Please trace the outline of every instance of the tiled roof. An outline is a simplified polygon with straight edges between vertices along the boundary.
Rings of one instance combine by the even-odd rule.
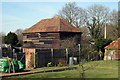
[[[23,32],[24,33],[28,33],[41,32],[83,32],[81,30],[73,26],[65,20],[62,18],[58,16],[59,17],[56,17],[48,19],[44,19],[34,25],[28,29]]]
[[[112,42],[107,46],[103,49],[120,49],[120,38],[118,38],[118,39]]]

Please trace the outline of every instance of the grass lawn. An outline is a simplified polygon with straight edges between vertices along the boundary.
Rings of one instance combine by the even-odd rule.
[[[93,68],[91,68],[85,71],[85,78],[118,78],[118,62],[120,63],[120,61],[93,61],[91,62],[86,62],[84,65],[84,66],[86,69],[90,67],[91,66],[93,66]],[[58,72],[53,72],[41,73],[33,74],[25,75],[10,77],[13,78],[80,78],[81,68],[79,68],[75,70],[69,70]],[[41,70],[41,68],[37,68],[39,69],[34,69],[37,70]],[[78,65],[74,65],[78,67],[80,66]],[[54,66],[53,68],[55,68]],[[60,68],[59,66],[58,68]]]
[[[68,68],[68,66],[64,66],[62,67],[43,67],[41,68],[31,69],[31,71],[40,71],[49,70],[60,69],[64,68]],[[73,67],[77,66],[75,65],[73,66],[71,67]]]

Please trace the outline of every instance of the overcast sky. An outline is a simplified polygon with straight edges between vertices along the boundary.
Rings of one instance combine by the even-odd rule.
[[[30,27],[38,22],[42,19],[48,18],[52,18],[58,11],[62,9],[62,7],[68,2],[2,2],[2,32],[7,33],[11,31],[13,32],[17,29],[25,29]],[[118,2],[77,2],[77,5],[82,8],[87,8],[92,5],[95,4],[100,4],[107,7],[111,10],[115,9],[118,10]]]

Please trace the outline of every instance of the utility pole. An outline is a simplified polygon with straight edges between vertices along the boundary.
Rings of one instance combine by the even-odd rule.
[[[104,37],[106,40],[106,20],[107,12],[105,15],[105,33]]]

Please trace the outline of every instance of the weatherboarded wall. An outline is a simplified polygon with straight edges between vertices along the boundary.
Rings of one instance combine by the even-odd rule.
[[[23,35],[23,39],[24,45],[22,46],[27,48],[28,47],[29,48],[30,47],[34,48],[47,49],[53,48],[56,49],[60,47],[59,40],[60,40],[59,33],[51,33],[53,32],[49,33],[44,33],[46,32],[42,33],[35,33],[25,34]]]

